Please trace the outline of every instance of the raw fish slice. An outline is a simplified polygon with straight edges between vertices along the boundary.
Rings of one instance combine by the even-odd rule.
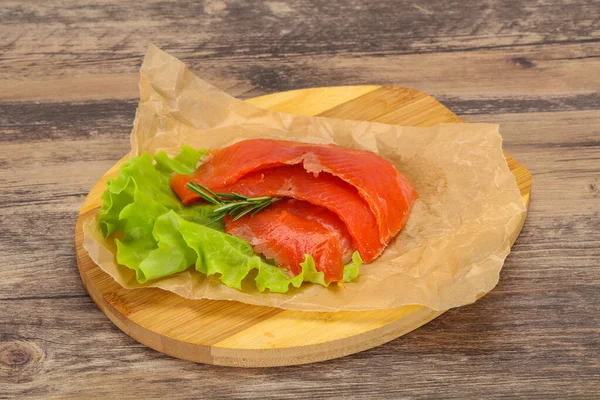
[[[369,205],[377,221],[382,242],[386,243],[400,231],[406,222],[413,205],[418,195],[406,178],[396,170],[392,164],[375,154],[369,152],[343,148],[336,146],[313,146],[305,156],[303,164],[307,171],[317,173],[322,171],[330,173],[340,178],[356,188],[362,197]]]
[[[323,272],[327,282],[341,281],[343,277],[343,268],[342,253],[338,234],[326,228],[319,222],[298,216],[288,210],[289,207],[295,207],[285,200],[281,200],[272,205],[253,216],[249,215],[244,216],[235,221],[228,217],[225,218],[225,229],[227,233],[241,238],[247,241],[252,245],[255,252],[262,254],[268,259],[273,259],[279,267],[289,270],[294,276],[301,272],[300,263],[304,261],[307,254],[313,257],[317,270]]]
[[[346,226],[339,216],[327,209],[310,203],[305,201],[293,199],[287,199],[287,211],[304,218],[315,221],[319,223],[330,231],[336,233],[340,241],[340,245],[344,264],[350,263],[352,255],[355,250],[352,243],[352,238]]]

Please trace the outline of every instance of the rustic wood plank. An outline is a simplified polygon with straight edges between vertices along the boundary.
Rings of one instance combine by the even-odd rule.
[[[598,340],[589,326],[581,325],[567,306],[579,304],[586,292],[582,290],[551,291],[547,295],[566,306],[562,311],[544,308],[544,295],[506,293],[509,288],[502,282],[502,293],[493,292],[474,305],[451,311],[428,325],[398,340],[357,355],[319,364],[266,370],[261,369],[235,370],[206,366],[173,359],[139,345],[115,328],[88,298],[55,300],[51,303],[41,300],[23,301],[10,317],[0,313],[0,336],[3,342],[12,344],[20,351],[9,353],[14,366],[0,375],[4,380],[3,393],[71,396],[92,392],[99,397],[111,397],[117,387],[120,396],[134,397],[141,392],[150,397],[168,394],[173,398],[188,398],[194,393],[207,398],[295,398],[317,393],[330,398],[348,395],[369,397],[374,395],[431,397],[443,393],[450,398],[461,398],[476,389],[479,396],[540,396],[558,398],[567,393],[579,398],[594,394],[600,366],[596,357]],[[599,310],[596,305],[582,311],[582,318],[593,318]],[[85,380],[85,385],[74,384],[69,376]],[[573,331],[581,336],[573,342]],[[69,329],[63,327],[68,321]]]
[[[234,60],[209,57],[195,52],[189,55],[180,49],[172,49],[173,54],[183,59],[193,71],[234,96],[245,98],[275,92],[309,87],[372,84],[391,85],[414,88],[444,99],[469,101],[480,100],[479,107],[485,106],[490,110],[511,106],[518,110],[520,100],[539,107],[552,107],[558,111],[577,106],[589,108],[586,96],[591,97],[594,109],[598,108],[597,93],[600,89],[600,79],[596,72],[600,66],[600,52],[596,43],[546,44],[509,48],[418,54],[389,54],[384,57],[372,54],[348,55],[315,54],[310,56],[294,55],[283,57],[257,57],[249,56]],[[22,76],[20,63],[6,60],[6,75],[0,70],[0,86],[4,88],[0,95],[0,101],[56,101],[116,98],[123,99],[138,99],[137,74],[148,40],[143,38],[143,46],[131,57],[137,62],[126,67],[118,62],[119,70],[112,71],[108,62],[101,63],[104,53],[97,53],[98,60],[92,69],[87,63],[75,61],[54,71],[45,70],[44,62],[35,61],[29,71],[41,65],[44,69],[34,76]],[[525,61],[530,63],[525,69],[522,65]],[[467,76],[471,84],[464,84]],[[505,98],[511,101],[502,103]],[[486,105],[489,98],[492,102]]]
[[[302,0],[291,5],[280,2],[248,3],[241,1],[209,1],[204,3],[188,2],[179,3],[156,1],[132,4],[115,1],[70,0],[59,3],[24,3],[17,1],[5,1],[0,15],[2,44],[12,68],[27,67],[26,76],[59,67],[62,73],[102,67],[117,72],[139,64],[139,56],[145,49],[148,38],[162,34],[155,40],[167,50],[175,49],[205,58],[229,58],[235,61],[250,57],[284,58],[290,55],[311,56],[317,54],[343,55],[371,53],[381,55],[434,52],[448,52],[538,44],[573,43],[596,43],[600,13],[593,0],[537,2],[497,1],[484,6],[473,0],[458,4],[436,1],[421,5],[408,1],[382,1],[367,6],[359,0],[312,1]],[[276,74],[260,74],[254,78],[262,82],[280,80]],[[527,68],[532,61],[516,61]]]
[[[421,5],[406,1],[382,1],[368,8],[360,1],[298,1],[293,6],[276,2],[250,4],[240,1],[213,1],[202,4],[152,1],[134,5],[115,1],[70,1],[59,4],[6,1],[0,13],[0,85],[3,89],[0,98],[5,101],[41,99],[137,98],[137,70],[150,40],[189,63],[194,70],[233,95],[251,97],[264,93],[306,87],[373,83],[412,87],[435,95],[456,96],[460,94],[479,96],[488,93],[498,96],[559,96],[594,93],[600,83],[596,73],[600,60],[597,46],[600,11],[593,0],[560,2],[533,2],[498,1],[483,7],[473,0],[459,6],[438,0]],[[464,85],[465,75],[479,84]]]

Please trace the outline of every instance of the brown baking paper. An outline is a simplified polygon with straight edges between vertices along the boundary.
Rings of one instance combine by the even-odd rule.
[[[191,299],[233,300],[253,304],[308,311],[326,311],[379,309],[418,304],[439,311],[473,302],[496,285],[505,258],[510,250],[510,234],[518,228],[525,206],[502,152],[502,141],[496,124],[443,124],[428,128],[422,128],[284,114],[261,109],[230,96],[191,73],[181,61],[150,45],[141,70],[140,88],[141,97],[131,138],[132,156],[146,151],[153,154],[162,149],[175,156],[183,143],[198,148],[219,148],[248,138],[273,138],[315,143],[334,143],[341,146],[374,152],[393,163],[415,186],[420,195],[405,227],[376,261],[362,267],[358,278],[344,287],[306,284],[285,294],[259,293],[252,281],[246,283],[243,292],[226,287],[215,277],[206,277],[193,269],[143,285],[138,283],[132,270],[116,264],[113,244],[103,240],[93,219],[85,224],[85,247],[94,261],[125,288],[158,287]]]

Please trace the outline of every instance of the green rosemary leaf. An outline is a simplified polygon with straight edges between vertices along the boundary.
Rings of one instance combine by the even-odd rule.
[[[247,214],[251,212],[256,208],[252,206],[247,206],[238,213],[235,213],[233,216],[233,220],[235,221]]]
[[[218,199],[219,197],[217,194],[207,187],[199,183],[192,182],[197,186],[198,186],[203,190],[207,192],[213,197]]]
[[[216,208],[215,208],[214,212],[218,212],[227,211],[229,212],[234,210],[241,205],[246,205],[249,203],[242,201],[238,201],[236,202],[226,203]]]
[[[279,197],[263,196],[252,198],[234,192],[230,193],[216,193],[200,183],[190,182],[186,185],[192,191],[197,194],[204,200],[218,206],[213,211],[213,218],[209,223],[213,223],[223,218],[227,215],[230,215],[234,221],[248,214],[253,216],[274,202],[279,200]]]
[[[193,182],[189,182],[187,186],[187,187],[195,193],[202,197],[202,199],[215,205],[219,205],[223,203],[216,196],[211,196],[212,193],[214,195],[214,193],[206,188],[197,184]]]
[[[230,193],[218,193],[218,195],[221,199],[232,200],[236,200],[245,201],[249,199],[248,197],[244,196],[234,192]]]
[[[249,198],[248,201],[253,202],[261,202],[261,203],[265,201],[269,201],[274,198],[273,197],[267,196],[263,196],[261,197]]]

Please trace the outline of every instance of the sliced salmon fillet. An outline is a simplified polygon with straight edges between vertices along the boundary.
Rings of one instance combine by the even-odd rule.
[[[254,139],[242,141],[214,152],[212,159],[202,166],[191,176],[173,176],[172,187],[186,205],[199,197],[185,186],[191,179],[210,187],[220,187],[230,185],[249,173],[284,165],[301,164],[306,171],[315,173],[326,172],[335,176],[355,187],[360,195],[367,203],[376,220],[381,244],[385,244],[403,228],[413,204],[417,197],[417,193],[405,177],[399,173],[391,163],[370,152],[344,148],[334,145],[319,145],[268,139]]]
[[[317,206],[306,201],[291,199],[286,199],[288,211],[296,215],[319,223],[330,231],[335,232],[339,239],[344,264],[350,263],[353,253],[356,249],[353,244],[353,239],[343,221],[333,212],[323,207]]]
[[[316,176],[307,172],[299,165],[272,168],[250,173],[231,184],[223,186],[208,186],[203,182],[199,182],[216,192],[229,193],[235,192],[248,197],[273,196],[280,197],[289,197],[306,201],[315,205],[321,206],[335,213],[344,223],[353,240],[353,246],[358,251],[365,262],[370,262],[382,252],[385,246],[380,240],[376,221],[368,205],[359,195],[355,188],[338,178],[328,173],[322,173]]]
[[[278,266],[288,270],[295,276],[301,272],[300,264],[304,261],[307,254],[312,256],[318,271],[323,271],[326,282],[341,281],[343,277],[342,249],[338,232],[329,229],[316,220],[296,215],[300,213],[321,214],[320,207],[308,204],[300,204],[286,200],[280,200],[254,216],[246,215],[235,221],[228,217],[224,219],[226,232],[246,240],[252,245],[255,252],[262,254],[268,259],[273,259]]]

